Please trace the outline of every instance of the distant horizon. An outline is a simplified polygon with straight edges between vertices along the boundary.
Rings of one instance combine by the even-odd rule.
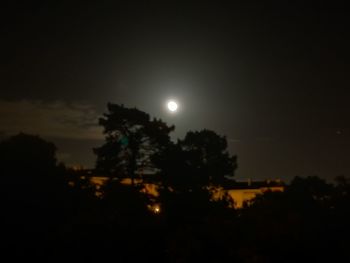
[[[56,138],[51,136],[42,136],[38,133],[32,135],[37,135],[55,144],[57,148],[57,160],[68,166],[77,165],[81,165],[89,169],[94,169],[95,165],[96,157],[93,153],[93,148],[100,146],[104,142],[103,138],[99,140],[83,139]],[[294,174],[290,171],[285,171],[285,173],[279,173],[271,171],[271,173],[266,172],[263,174],[245,174],[246,167],[242,167],[240,155],[236,152],[232,152],[232,148],[229,143],[230,154],[237,154],[238,158],[238,168],[235,173],[234,179],[239,180],[247,180],[250,178],[254,180],[280,179],[286,182],[288,182],[296,176],[306,177],[309,176],[318,176],[329,181],[333,181],[338,176],[346,176],[350,173],[328,174],[324,172],[319,174],[315,172],[310,172],[306,171]],[[0,136],[0,140],[18,134],[21,130],[17,133],[7,134],[3,134]],[[246,160],[245,165],[249,165]]]

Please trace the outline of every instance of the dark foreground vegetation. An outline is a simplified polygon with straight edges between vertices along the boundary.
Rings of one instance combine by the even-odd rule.
[[[350,181],[340,176],[331,184],[317,177],[294,178],[283,192],[267,192],[241,210],[232,209],[232,200],[225,195],[219,200],[211,199],[211,189],[224,186],[229,181],[232,185],[232,177],[236,168],[236,158],[229,155],[226,150],[226,139],[211,131],[189,132],[184,139],[174,143],[170,141],[168,133],[175,129],[158,120],[151,120],[147,114],[137,110],[110,104],[109,111],[99,122],[105,127],[106,143],[93,151],[97,154],[96,175],[104,175],[110,178],[101,190],[102,196],[96,196],[95,188],[86,177],[82,177],[80,172],[69,169],[56,161],[54,145],[36,136],[21,134],[8,138],[0,143],[1,194],[1,257],[3,262],[13,262],[17,260],[55,262],[71,261],[120,262],[323,262],[350,262],[349,249],[350,223]],[[140,191],[144,182],[157,184],[159,196],[150,196]],[[160,205],[160,212],[149,208],[155,203]],[[120,183],[125,178],[131,178],[131,184]]]

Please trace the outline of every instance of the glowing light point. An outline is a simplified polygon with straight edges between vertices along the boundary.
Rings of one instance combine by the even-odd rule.
[[[178,108],[178,104],[174,101],[169,101],[167,104],[168,110],[172,112],[176,112]]]

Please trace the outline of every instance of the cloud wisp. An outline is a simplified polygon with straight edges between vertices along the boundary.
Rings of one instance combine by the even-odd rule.
[[[6,135],[10,135],[21,132],[40,135],[46,137],[50,137],[70,139],[102,139],[102,130],[98,125],[98,115],[93,106],[87,104],[73,103],[69,103],[58,101],[51,103],[40,101],[26,100],[10,101],[0,100],[0,132]]]

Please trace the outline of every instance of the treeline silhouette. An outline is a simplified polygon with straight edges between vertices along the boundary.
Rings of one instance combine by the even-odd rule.
[[[227,194],[216,200],[212,197],[213,189],[222,189],[234,184],[234,172],[237,167],[237,158],[228,154],[226,138],[208,130],[187,133],[184,139],[172,142],[168,134],[176,128],[156,119],[151,119],[149,115],[137,109],[126,108],[122,105],[108,104],[108,111],[99,121],[104,128],[105,144],[93,150],[97,154],[96,168],[92,174],[68,168],[56,161],[56,146],[36,136],[21,133],[0,142],[1,195],[1,256],[4,261],[29,260],[51,262],[73,260],[79,262],[112,260],[116,262],[300,262],[350,262],[349,252],[350,220],[350,180],[339,176],[333,184],[314,176],[305,178],[295,177],[286,187],[284,192],[266,192],[241,209],[234,209],[232,200]],[[109,178],[96,195],[96,189],[88,176],[103,176]],[[157,185],[157,195],[152,195],[141,190],[145,184]],[[122,183],[129,178],[130,184]],[[160,209],[153,210],[155,203]]]

